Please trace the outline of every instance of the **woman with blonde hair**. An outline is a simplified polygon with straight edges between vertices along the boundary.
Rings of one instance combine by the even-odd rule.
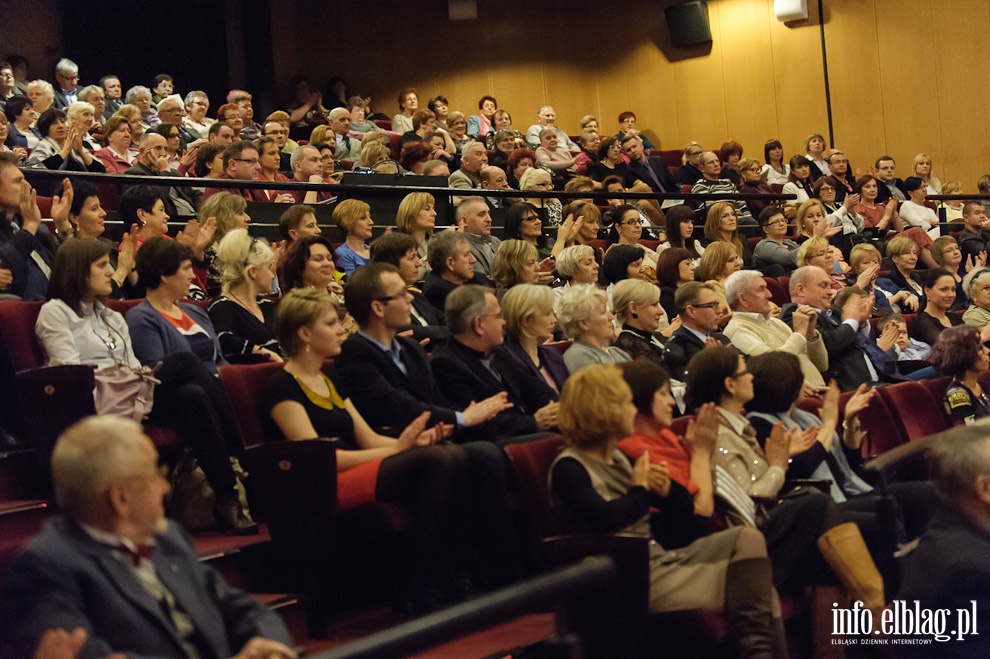
[[[660,294],[657,286],[642,280],[627,279],[619,282],[614,287],[612,293],[612,311],[621,329],[614,344],[635,359],[644,358],[663,366],[664,344],[681,324],[678,316],[672,323],[660,303]],[[656,336],[658,332],[664,339]]]
[[[521,284],[540,284],[547,285],[551,282],[553,277],[551,272],[541,271],[539,257],[537,250],[531,243],[516,239],[509,239],[501,242],[496,251],[492,264],[491,276],[493,281],[499,289],[499,295],[514,286]]]
[[[939,179],[932,174],[932,158],[926,153],[918,153],[913,160],[913,175],[922,179],[926,186],[927,194],[941,194],[942,190],[942,184]]]
[[[588,530],[609,533],[621,532],[649,539],[649,610],[656,612],[697,609],[723,611],[739,657],[770,657],[785,653],[786,640],[780,620],[779,606],[771,582],[771,568],[761,532],[742,526],[708,535],[672,553],[655,541],[651,532],[651,505],[666,511],[665,520],[681,519],[687,525],[695,513],[693,499],[682,486],[672,483],[667,467],[651,464],[648,454],[633,462],[617,449],[618,443],[634,432],[636,411],[631,390],[615,365],[596,365],[573,374],[562,392],[557,423],[568,444],[551,466],[550,485],[556,508],[568,521]]]
[[[421,262],[419,280],[422,281],[430,270],[427,257],[428,253],[428,243],[433,234],[436,216],[435,199],[431,194],[423,192],[414,192],[405,196],[399,205],[396,217],[396,227],[398,231],[406,233],[413,237],[417,246],[416,250]]]
[[[728,305],[724,292],[724,282],[728,276],[742,268],[736,249],[731,243],[719,241],[710,244],[706,249],[696,270],[696,280],[713,285],[719,303],[720,325],[724,326],[731,318],[732,312]]]
[[[830,276],[832,289],[839,290],[844,288],[844,273],[837,256],[841,257],[841,253],[824,238],[817,236],[804,241],[797,251],[797,264],[799,268],[808,265],[815,265],[826,271]]]
[[[340,322],[341,310],[328,293],[312,290],[293,290],[282,298],[276,316],[276,334],[287,359],[283,368],[270,381],[263,405],[267,412],[266,435],[296,441],[328,437],[336,437],[337,505],[344,510],[380,501],[399,504],[412,515],[413,605],[430,609],[444,605],[443,589],[451,583],[459,561],[447,539],[465,533],[469,523],[454,502],[467,495],[461,484],[467,482],[465,448],[442,440],[453,428],[443,424],[429,424],[430,412],[423,412],[394,439],[375,432],[343,391],[333,372],[328,376],[323,370],[326,361],[339,355],[346,334]]]
[[[260,361],[282,362],[282,357],[275,335],[275,305],[273,301],[262,296],[270,292],[275,275],[275,255],[266,240],[251,237],[246,229],[238,228],[228,232],[217,246],[216,257],[223,265],[222,294],[209,304],[208,313],[216,331],[223,355],[230,363],[252,363]]]
[[[886,293],[892,309],[898,313],[913,313],[922,311],[925,306],[924,285],[921,277],[916,271],[918,259],[918,251],[915,242],[906,236],[898,236],[889,241],[886,248],[888,257],[893,263],[894,267],[888,276],[877,280],[875,284]]]
[[[738,219],[734,202],[722,201],[711,205],[708,210],[704,227],[705,238],[703,242],[706,249],[715,242],[725,242],[731,244],[736,250],[737,256],[741,257],[745,266],[750,267],[752,263],[752,255],[749,249],[747,241],[743,240],[738,230]]]
[[[601,364],[631,361],[629,354],[612,344],[614,338],[613,315],[609,309],[605,292],[591,285],[571,286],[561,297],[558,316],[559,323],[565,335],[574,340],[573,344],[564,354],[565,363],[570,373],[575,373],[582,368],[591,364]]]
[[[215,220],[216,228],[211,242],[204,251],[204,259],[207,271],[207,292],[210,297],[215,297],[221,293],[224,263],[218,258],[217,251],[219,243],[233,229],[248,229],[250,218],[246,211],[247,201],[239,195],[231,192],[221,191],[208,198],[203,204],[197,216],[200,225],[204,227],[210,218]]]
[[[376,140],[372,140],[371,142],[362,146],[360,158],[360,165],[362,169],[373,169],[378,165],[389,160],[391,156],[391,152],[388,146]],[[365,135],[375,135],[378,133],[368,133]]]
[[[963,223],[962,213],[965,200],[945,200],[940,202],[945,211],[945,221],[949,223]],[[946,195],[959,195],[964,194],[962,185],[957,181],[947,181],[942,186],[941,194]]]
[[[545,286],[523,283],[508,289],[499,304],[505,323],[506,336],[504,348],[513,358],[529,372],[545,380],[550,387],[559,393],[569,374],[562,355],[559,351],[542,345],[553,338],[555,322],[554,306],[555,296],[553,290]]]
[[[368,263],[370,259],[370,247],[367,242],[372,236],[374,221],[370,215],[370,206],[365,202],[355,199],[346,199],[337,204],[333,212],[333,219],[345,234],[345,242],[337,248],[335,254],[337,267],[344,272],[349,275],[357,268]]]
[[[145,130],[142,120],[141,110],[136,105],[125,103],[115,112],[114,116],[121,116],[126,120],[130,129],[131,144],[128,148],[127,159],[132,162],[136,161],[139,155],[139,145],[140,139]]]

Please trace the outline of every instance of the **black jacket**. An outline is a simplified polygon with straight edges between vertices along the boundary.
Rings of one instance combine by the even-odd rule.
[[[819,312],[817,326],[828,354],[829,370],[824,374],[826,381],[835,378],[841,391],[853,391],[862,383],[874,384],[867,362],[868,357],[865,351],[860,347],[857,334],[851,326],[829,316],[828,312]],[[793,303],[787,303],[782,307],[780,319],[793,328],[792,316],[797,305]]]
[[[404,374],[381,348],[360,334],[354,334],[343,343],[340,354],[335,358],[333,368],[336,375],[346,386],[348,395],[358,410],[373,427],[394,429],[400,431],[424,411],[431,411],[428,427],[440,422],[451,424],[456,422],[455,408],[448,406],[436,384],[424,351],[416,342],[402,337],[395,338],[401,346],[400,357],[409,374]]]
[[[436,383],[446,399],[459,410],[465,408],[473,401],[479,401],[505,391],[513,407],[501,413],[494,421],[494,435],[502,437],[521,436],[539,431],[533,414],[548,403],[557,400],[557,395],[542,378],[535,376],[523,369],[513,357],[498,347],[491,355],[491,363],[501,377],[501,382],[480,362],[485,355],[466,346],[452,336],[446,344],[434,351],[430,363]]]
[[[682,326],[675,331],[665,345],[663,360],[666,368],[671,377],[680,381],[684,380],[686,367],[691,358],[704,348],[704,344],[691,330]],[[731,341],[721,333],[714,333],[709,336],[715,339],[723,345],[728,345]]]

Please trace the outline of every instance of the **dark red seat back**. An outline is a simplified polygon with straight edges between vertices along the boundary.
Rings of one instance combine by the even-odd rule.
[[[219,370],[221,379],[237,423],[246,446],[252,446],[265,443],[268,439],[264,435],[261,415],[267,412],[261,409],[261,400],[268,383],[282,365],[272,362],[257,364],[221,366]]]
[[[565,444],[563,437],[558,436],[510,444],[504,447],[514,466],[524,507],[530,512],[541,536],[546,537],[554,532],[555,527],[549,501],[548,478],[550,467]]]
[[[45,356],[35,332],[35,326],[39,312],[43,302],[0,300],[0,338],[2,338],[3,350],[7,367],[16,372],[42,367],[45,362]]]
[[[885,400],[892,412],[899,431],[909,442],[946,430],[949,425],[940,400],[935,398],[927,387],[919,382],[903,382],[880,388],[879,393]]]

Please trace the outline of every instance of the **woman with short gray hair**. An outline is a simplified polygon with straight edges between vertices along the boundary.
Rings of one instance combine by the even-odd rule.
[[[604,292],[592,285],[571,286],[561,297],[558,319],[562,329],[567,336],[574,339],[573,345],[565,352],[564,359],[568,370],[573,373],[588,365],[595,364],[618,363],[631,361],[631,357],[623,350],[611,345],[614,337],[613,316],[607,306],[607,298]]]

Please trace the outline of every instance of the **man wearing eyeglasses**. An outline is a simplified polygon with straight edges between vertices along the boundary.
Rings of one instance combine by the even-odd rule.
[[[701,168],[702,178],[695,182],[691,190],[692,194],[737,194],[739,189],[728,179],[719,178],[722,167],[719,155],[712,151],[704,151],[701,157]],[[737,216],[737,224],[741,226],[757,226],[756,222],[751,215],[749,210],[741,199],[728,202],[734,205]],[[703,213],[707,212],[708,206],[718,202],[717,201],[701,202],[700,209]]]
[[[730,342],[727,337],[717,331],[720,318],[719,308],[721,304],[713,287],[707,283],[689,282],[677,288],[675,295],[675,305],[681,320],[681,326],[672,334],[665,347],[663,361],[672,378],[683,381],[687,364],[696,353],[707,347],[727,346]]]
[[[78,66],[71,60],[64,58],[57,63],[55,68],[56,84],[54,87],[54,94],[55,96],[53,106],[58,109],[63,109],[67,107],[78,100],[78,94],[79,88],[78,84],[79,76]]]
[[[146,132],[141,135],[138,161],[124,173],[128,175],[181,177],[179,172],[171,168],[168,161],[167,144],[166,138],[158,133]],[[167,186],[168,194],[165,200],[165,212],[172,218],[195,216],[203,197],[199,191],[191,187],[177,187]]]
[[[840,183],[836,191],[836,203],[841,204],[847,195],[852,194],[855,190],[855,177],[849,172],[849,159],[841,150],[833,149],[826,153],[826,160],[828,164],[830,175]]]
[[[244,140],[232,142],[223,150],[223,160],[224,172],[218,179],[231,180],[257,180],[261,170],[259,153],[252,142]],[[203,194],[203,202],[215,194],[224,190],[239,194],[248,201],[267,201],[260,189],[256,190],[208,187]]]

